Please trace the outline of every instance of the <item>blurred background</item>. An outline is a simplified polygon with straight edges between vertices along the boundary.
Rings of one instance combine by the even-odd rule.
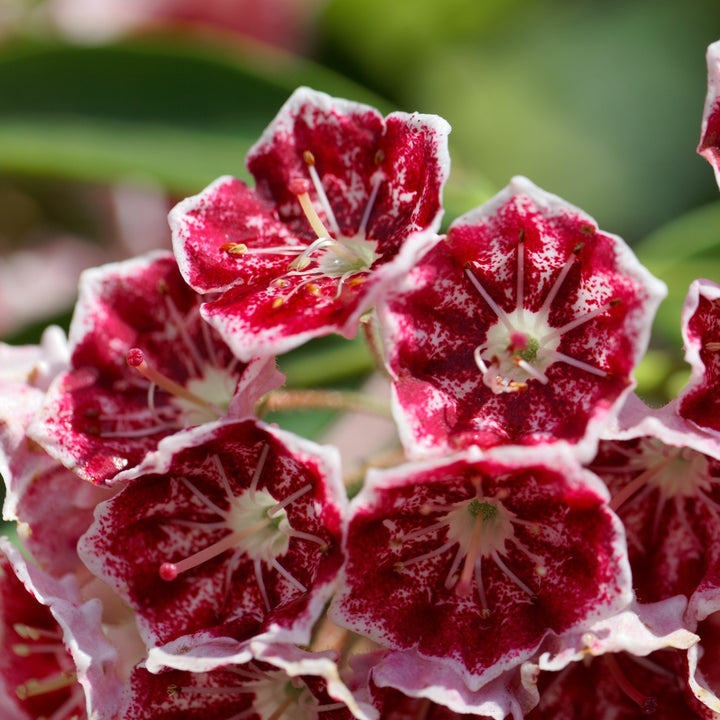
[[[226,172],[246,179],[244,154],[295,87],[302,85],[373,104],[386,113],[395,109],[442,114],[453,126],[450,145],[453,167],[446,194],[446,224],[500,190],[513,175],[521,174],[593,215],[603,229],[624,236],[651,270],[668,283],[671,292],[658,317],[652,351],[638,372],[643,392],[661,403],[685,380],[679,331],[680,309],[690,281],[699,275],[720,281],[720,201],[711,168],[696,153],[706,86],[705,49],[720,36],[720,4],[715,0],[401,0],[0,0],[0,337],[12,343],[35,342],[47,322],[68,323],[80,270],[170,244],[165,214],[173,204]],[[309,385],[328,379],[328,366],[342,380],[366,374],[372,364],[366,351],[330,338],[297,351],[286,364],[291,385]]]

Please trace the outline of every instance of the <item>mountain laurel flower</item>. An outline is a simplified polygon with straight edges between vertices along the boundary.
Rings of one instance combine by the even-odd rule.
[[[708,85],[702,120],[701,137],[697,150],[711,165],[714,171],[717,183],[720,187],[720,40],[708,46],[707,55]]]
[[[127,486],[96,510],[95,521],[79,542],[79,554],[91,571],[110,585],[134,609],[140,632],[149,647],[183,638],[183,655],[195,640],[194,633],[244,641],[269,632],[282,642],[308,642],[310,630],[332,593],[341,559],[341,524],[346,496],[340,480],[339,457],[334,448],[324,448],[251,419],[210,423],[162,440],[157,451],[126,476]]]
[[[215,420],[226,415],[247,416],[260,396],[284,381],[270,358],[246,364],[237,359],[214,331],[199,316],[198,295],[184,284],[171,253],[161,252],[87,271],[81,279],[80,296],[70,327],[71,368],[56,378],[28,432],[30,436],[57,460],[87,480],[101,484],[138,464],[163,438],[183,428]]]
[[[646,349],[654,311],[665,293],[665,286],[646,271],[619,237],[599,231],[592,217],[534,186],[526,178],[515,178],[510,185],[487,203],[452,222],[445,240],[428,252],[378,308],[393,381],[394,405],[404,445],[412,457],[440,454],[474,444],[484,447],[509,443],[532,445],[562,441],[575,445],[580,458],[591,459],[599,435],[634,385],[631,372]]]
[[[497,448],[485,453],[473,448],[459,455],[369,473],[365,485],[351,503],[343,572],[329,615],[334,622],[391,649],[415,653],[419,660],[431,659],[455,672],[472,691],[529,658],[548,633],[562,633],[623,609],[632,599],[623,527],[607,506],[608,492],[598,477],[582,469],[569,451],[554,452],[552,448]]]
[[[336,332],[350,338],[356,333],[360,316],[370,308],[381,291],[409,269],[418,256],[434,242],[442,214],[441,193],[450,168],[446,142],[450,127],[438,116],[394,112],[385,118],[372,108],[303,88],[297,89],[248,155],[247,166],[257,182],[254,191],[235,178],[222,177],[200,194],[182,201],[170,214],[176,255],[185,280],[199,293],[222,293],[203,306],[202,315],[217,329],[240,358],[247,360],[255,356],[280,354],[314,337]]]

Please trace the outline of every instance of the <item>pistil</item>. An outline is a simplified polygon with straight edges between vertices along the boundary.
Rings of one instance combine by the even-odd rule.
[[[517,251],[516,290],[515,309],[508,313],[495,301],[476,276],[473,266],[469,262],[465,266],[465,273],[471,283],[497,317],[497,322],[489,327],[486,334],[485,342],[474,349],[473,356],[476,364],[483,375],[483,381],[494,393],[515,392],[526,389],[528,380],[534,380],[546,385],[549,380],[546,370],[555,362],[562,362],[596,376],[606,377],[607,371],[558,351],[562,337],[567,333],[591,321],[622,302],[619,298],[613,298],[599,307],[579,316],[559,327],[549,325],[550,308],[584,245],[580,242],[574,247],[548,292],[539,310],[531,311],[525,307],[526,250],[524,230],[520,229]]]
[[[198,566],[234,547],[257,532],[271,525],[271,520],[267,519],[254,524],[244,530],[231,533],[215,543],[199,551],[177,563],[164,563],[160,566],[159,575],[164,581],[174,581],[179,574]]]
[[[297,198],[305,215],[314,231],[319,239],[328,238],[332,237],[323,223],[313,205],[309,196],[310,182],[303,178],[295,178],[289,182],[289,189]]]
[[[215,415],[219,418],[224,414],[220,408],[204,399],[161,373],[148,364],[142,350],[138,348],[131,348],[127,354],[127,363],[153,384],[165,390],[175,397],[188,401],[201,408]]]
[[[640,708],[643,714],[652,714],[657,711],[658,705],[657,697],[643,695],[639,690],[638,691],[625,675],[612,653],[606,653],[603,658],[613,678],[622,692],[633,702]]]

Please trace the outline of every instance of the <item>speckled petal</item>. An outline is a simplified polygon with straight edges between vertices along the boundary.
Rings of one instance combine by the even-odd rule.
[[[168,437],[138,468],[126,475],[127,487],[97,509],[95,522],[77,547],[86,565],[121,595],[134,610],[140,632],[149,647],[176,641],[177,654],[185,654],[198,642],[225,638],[241,642],[266,633],[287,642],[308,642],[310,631],[333,590],[340,563],[341,520],[345,504],[337,452],[252,420],[215,422]]]
[[[632,370],[646,349],[653,315],[666,287],[650,275],[619,237],[600,231],[591,217],[557,197],[544,192],[524,178],[517,178],[491,201],[453,222],[446,239],[426,254],[379,310],[390,370],[394,378],[395,411],[406,450],[414,457],[436,455],[471,445],[572,443],[581,459],[591,459],[599,436],[633,386]]]
[[[484,454],[475,448],[446,460],[407,465],[385,472],[370,472],[365,486],[351,504],[345,566],[329,614],[337,624],[367,636],[384,647],[411,652],[449,667],[473,691],[529,658],[548,633],[562,634],[620,610],[631,601],[630,580],[622,526],[607,507],[607,491],[598,478],[581,469],[568,450],[497,448]]]

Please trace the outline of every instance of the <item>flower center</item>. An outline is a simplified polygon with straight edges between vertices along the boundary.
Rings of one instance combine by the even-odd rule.
[[[271,283],[271,287],[282,289],[293,286],[289,293],[276,296],[273,301],[273,307],[279,307],[303,287],[312,294],[319,295],[320,289],[316,282],[322,279],[337,280],[336,298],[340,295],[345,284],[355,285],[364,282],[364,276],[382,255],[378,251],[378,241],[367,238],[367,228],[384,176],[379,168],[372,178],[369,198],[356,233],[349,237],[342,234],[316,168],[314,155],[309,151],[304,151],[303,156],[310,178],[296,178],[290,181],[289,190],[296,196],[304,214],[317,238],[308,245],[289,245],[260,248],[249,248],[243,243],[226,243],[220,248],[234,256],[250,254],[287,255],[293,257],[285,273]],[[324,223],[310,197],[310,188],[314,189],[329,228]],[[375,159],[378,166],[383,162],[384,156],[380,150]]]
[[[545,385],[549,380],[546,372],[553,363],[560,361],[592,374],[602,377],[607,375],[606,371],[567,355],[558,350],[564,334],[590,321],[621,302],[617,297],[607,303],[577,317],[560,327],[552,327],[549,322],[550,309],[576,258],[584,248],[582,242],[575,246],[560,271],[538,311],[531,311],[525,307],[525,267],[524,232],[520,231],[517,253],[517,273],[516,308],[508,313],[499,306],[481,283],[471,265],[467,263],[465,271],[469,280],[497,317],[497,321],[488,328],[485,342],[475,348],[473,353],[476,364],[482,373],[484,384],[496,394],[525,390],[529,381],[535,380]]]
[[[440,555],[457,546],[445,583],[447,589],[453,588],[458,597],[467,598],[472,596],[474,586],[477,590],[484,618],[490,614],[482,573],[482,561],[489,558],[511,583],[534,600],[535,592],[504,562],[503,557],[507,558],[507,542],[511,543],[535,564],[535,573],[541,577],[546,575],[545,560],[532,552],[515,536],[514,524],[526,525],[539,532],[539,525],[519,519],[514,513],[505,507],[500,498],[483,496],[480,481],[477,481],[477,497],[453,504],[437,521],[427,527],[412,532],[400,538],[399,547],[441,530],[446,531],[446,541],[438,548],[395,564],[395,571],[402,572],[409,566]]]
[[[711,476],[708,458],[703,454],[690,448],[667,445],[657,438],[643,438],[638,447],[639,455],[628,465],[632,468],[643,468],[642,472],[621,489],[613,498],[610,505],[615,511],[629,502],[635,502],[655,489],[659,491],[662,504],[673,498],[694,498],[709,505],[713,510],[720,510],[714,500],[708,495],[717,479]]]
[[[158,573],[163,580],[174,581],[180,574],[191,570],[227,551],[232,551],[231,567],[244,556],[253,562],[256,579],[264,602],[269,612],[271,607],[262,572],[263,565],[273,568],[296,590],[303,593],[308,591],[277,559],[287,553],[291,539],[309,541],[319,546],[322,553],[327,547],[327,543],[321,538],[312,534],[296,530],[291,527],[285,509],[312,489],[310,482],[278,502],[266,488],[258,489],[258,483],[269,453],[269,445],[265,444],[262,450],[249,486],[236,496],[232,490],[226,473],[219,458],[215,456],[211,459],[228,504],[226,509],[218,506],[186,478],[179,479],[202,506],[221,518],[220,522],[184,521],[176,520],[174,524],[203,529],[213,533],[220,529],[229,530],[226,535],[189,556],[173,562],[164,562],[160,565]],[[230,576],[225,578],[229,588]]]

